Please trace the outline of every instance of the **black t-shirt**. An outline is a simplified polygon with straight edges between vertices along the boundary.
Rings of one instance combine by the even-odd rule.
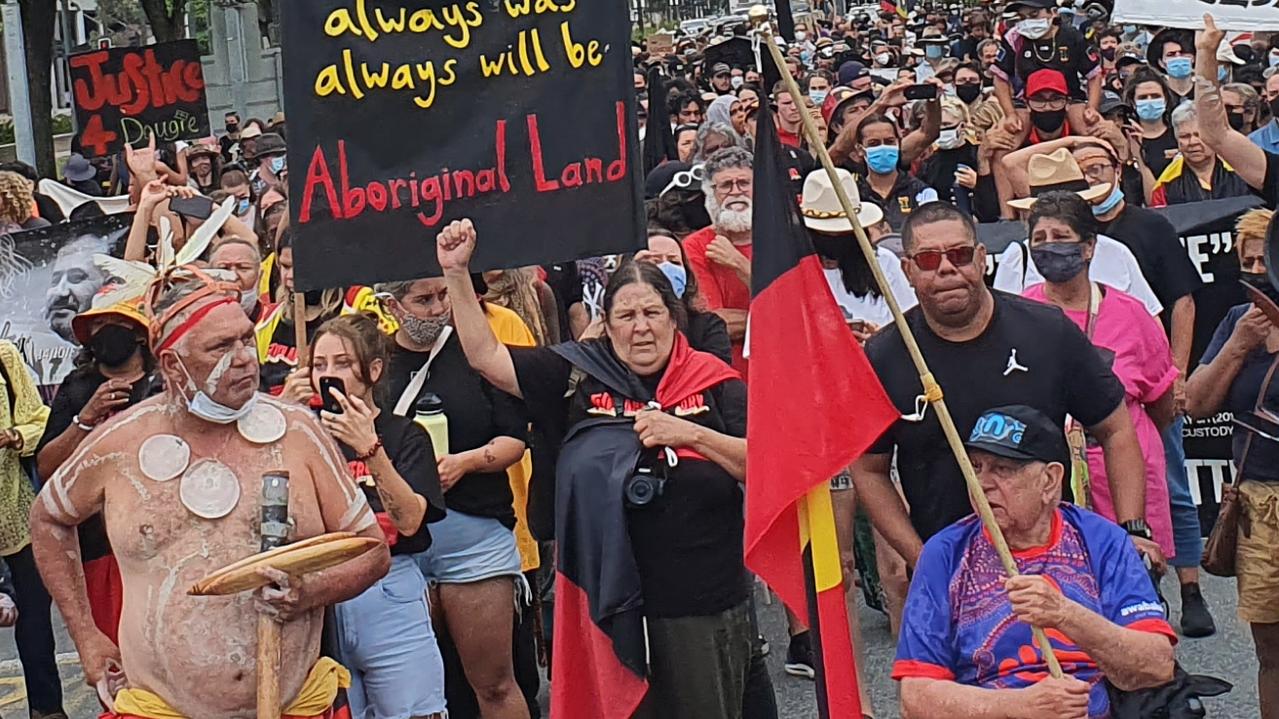
[[[391,555],[416,554],[428,550],[432,541],[428,523],[438,521],[445,516],[445,504],[440,482],[434,450],[427,432],[413,421],[384,410],[374,419],[374,429],[395,469],[417,494],[425,498],[427,502],[426,514],[417,532],[410,536],[400,534],[390,550]],[[363,491],[373,511],[380,515],[385,513],[382,501],[365,462],[355,460],[356,452],[343,443],[337,442],[347,462],[352,476]]]
[[[1236,413],[1253,411],[1269,368],[1276,358],[1265,350],[1264,346],[1251,352],[1230,384],[1220,411]],[[1237,426],[1233,430],[1232,453],[1236,467],[1243,459],[1244,448],[1248,446],[1248,452],[1243,468],[1243,474],[1247,479],[1279,484],[1279,443],[1254,435],[1249,448],[1248,438],[1251,432]],[[1200,361],[1201,365],[1209,364],[1217,357],[1233,332],[1238,321],[1250,308],[1251,304],[1242,304],[1231,308],[1216,329]],[[1264,408],[1272,412],[1279,412],[1279,372],[1268,385],[1262,404]]]
[[[858,176],[858,187],[861,198],[871,200],[882,208],[885,220],[895,231],[899,231],[907,218],[918,206],[936,198],[936,192],[922,181],[906,172],[899,170],[896,182],[886,197],[877,193],[864,176]]]
[[[288,376],[297,366],[296,330],[292,323],[281,320],[277,323],[268,345],[266,360],[260,364],[260,387],[261,391],[277,396],[282,392],[284,383]],[[320,326],[331,317],[324,316],[307,322],[307,337],[313,337]]]
[[[1279,155],[1265,150],[1266,164],[1264,186],[1261,190],[1261,196],[1268,206],[1273,207],[1279,206]]]
[[[642,584],[646,615],[662,617],[703,616],[717,613],[744,602],[748,596],[743,554],[744,510],[742,486],[727,472],[710,461],[683,458],[670,471],[663,496],[647,507],[627,509],[629,533]],[[521,391],[537,426],[547,427],[547,434],[561,441],[569,427],[591,416],[592,397],[609,391],[590,376],[582,377],[571,397],[566,398],[573,367],[567,360],[547,348],[510,348]],[[683,418],[730,436],[746,437],[746,388],[740,380],[719,383],[702,394],[708,411]],[[660,379],[658,375],[645,384],[652,390]]]
[[[1156,138],[1142,138],[1141,143],[1141,152],[1143,161],[1150,169],[1156,179],[1163,173],[1167,166],[1180,150],[1174,134],[1171,130],[1166,130],[1162,135]]]
[[[45,432],[37,447],[37,453],[67,430],[97,390],[107,379],[94,365],[74,370],[64,378],[52,402]],[[82,561],[87,562],[112,554],[104,523],[99,513],[82,522],[78,527]],[[135,405],[160,390],[158,379],[150,375],[145,375],[132,385],[128,406]]]
[[[955,173],[959,165],[965,165],[977,172],[978,166],[977,147],[968,142],[960,147],[948,150],[937,150],[922,166],[918,176],[921,181],[935,190],[939,199],[954,203]]]
[[[690,345],[695,349],[709,353],[729,364],[732,362],[732,346],[725,321],[714,313],[690,310],[688,314],[688,326],[686,334]]]
[[[428,376],[417,396],[431,391],[443,399],[444,413],[448,420],[449,453],[456,454],[485,446],[496,437],[503,436],[527,441],[527,420],[521,403],[515,398],[493,387],[469,367],[456,334],[453,333],[431,365]],[[447,509],[467,514],[498,519],[509,527],[514,527],[513,497],[505,468],[494,472],[474,472],[466,475],[445,494]],[[394,407],[413,377],[426,362],[430,354],[411,351],[397,345],[392,353],[385,383],[388,390],[388,407]],[[410,405],[409,417],[415,412]]]
[[[1148,209],[1128,205],[1115,220],[1101,226],[1102,233],[1121,242],[1131,250],[1137,261],[1140,269],[1165,311],[1163,317],[1166,327],[1170,321],[1172,307],[1177,300],[1198,290],[1204,283],[1179,240],[1177,232],[1168,220],[1158,213]]]
[[[961,437],[966,438],[983,411],[1015,403],[1036,408],[1062,427],[1068,413],[1089,427],[1107,418],[1124,400],[1124,387],[1086,337],[1058,308],[993,290],[994,310],[989,325],[979,337],[957,344],[934,335],[918,306],[906,314],[925,358],[945,393],[945,400]],[[972,511],[965,483],[933,410],[929,409],[921,423],[899,419],[867,453],[889,454],[896,448],[898,469],[915,528],[924,541]],[[915,412],[916,397],[923,393],[919,379],[896,327],[888,327],[870,339],[865,350],[880,380],[897,408],[907,415]]]
[[[1059,26],[1055,35],[1037,40],[1022,37],[1020,52],[1014,49],[1006,37],[1000,38],[1000,50],[995,64],[1007,77],[1017,79],[1011,83],[1020,93],[1030,75],[1041,69],[1051,69],[1061,72],[1065,78],[1069,96],[1075,100],[1084,100],[1087,96],[1080,78],[1085,78],[1097,68],[1100,60],[1097,50],[1089,44],[1082,34],[1070,26]]]

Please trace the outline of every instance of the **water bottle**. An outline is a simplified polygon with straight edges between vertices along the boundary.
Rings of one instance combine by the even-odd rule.
[[[416,403],[414,421],[424,428],[430,437],[437,459],[449,454],[448,425],[447,417],[444,413],[444,404],[442,399],[438,394],[428,392],[422,395]]]

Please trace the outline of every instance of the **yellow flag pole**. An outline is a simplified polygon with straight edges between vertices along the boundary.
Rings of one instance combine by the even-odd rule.
[[[927,365],[926,361],[878,262],[875,250],[857,219],[857,210],[845,191],[832,160],[809,113],[805,111],[800,113],[803,132],[812,150],[827,173],[841,206],[848,218],[863,254],[890,309],[908,352],[919,374],[925,398],[934,408],[949,446],[961,470],[983,526],[988,532],[1006,573],[1011,577],[1019,574],[1014,560],[968,458],[960,435],[945,403],[942,390]],[[750,9],[750,19],[778,69],[789,93],[797,99],[804,96],[786,65],[768,20],[769,10],[757,4]],[[1040,627],[1032,627],[1033,635],[1053,677],[1062,677],[1062,670],[1049,641]],[[765,106],[760,111],[770,111]]]

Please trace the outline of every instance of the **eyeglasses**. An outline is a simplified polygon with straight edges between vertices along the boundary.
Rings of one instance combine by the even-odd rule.
[[[1028,99],[1027,103],[1030,109],[1038,111],[1051,110],[1059,110],[1065,108],[1068,98],[1065,96],[1057,95]]]
[[[940,266],[943,257],[955,267],[964,267],[969,265],[974,261],[976,246],[965,246],[942,251],[934,250],[925,250],[911,255],[911,259],[920,270],[927,271],[936,271]]]
[[[729,179],[715,183],[714,186],[715,190],[720,193],[728,193],[736,190],[742,192],[748,192],[752,190],[753,186],[753,179],[747,178],[745,179]]]
[[[1086,177],[1093,180],[1106,181],[1110,180],[1115,169],[1113,165],[1107,162],[1101,162],[1081,169]]]
[[[690,170],[678,172],[673,176],[670,182],[658,195],[661,196],[674,189],[690,189],[703,182],[705,176],[703,164],[698,164],[693,166]]]

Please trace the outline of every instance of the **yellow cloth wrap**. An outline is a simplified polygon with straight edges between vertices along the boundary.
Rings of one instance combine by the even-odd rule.
[[[521,559],[522,572],[534,571],[540,567],[540,555],[538,545],[528,528],[527,515],[528,490],[532,472],[531,453],[526,450],[520,462],[509,467],[507,471],[513,498],[513,507],[516,517],[515,536]],[[513,310],[491,303],[486,303],[487,320],[498,341],[509,347],[536,347],[537,342],[527,325]]]
[[[331,658],[321,657],[313,667],[294,701],[282,709],[282,715],[292,717],[314,717],[322,715],[332,707],[340,689],[350,688],[351,676],[347,669]],[[114,698],[115,714],[139,717],[143,719],[186,719],[157,695],[142,689],[123,689]]]

